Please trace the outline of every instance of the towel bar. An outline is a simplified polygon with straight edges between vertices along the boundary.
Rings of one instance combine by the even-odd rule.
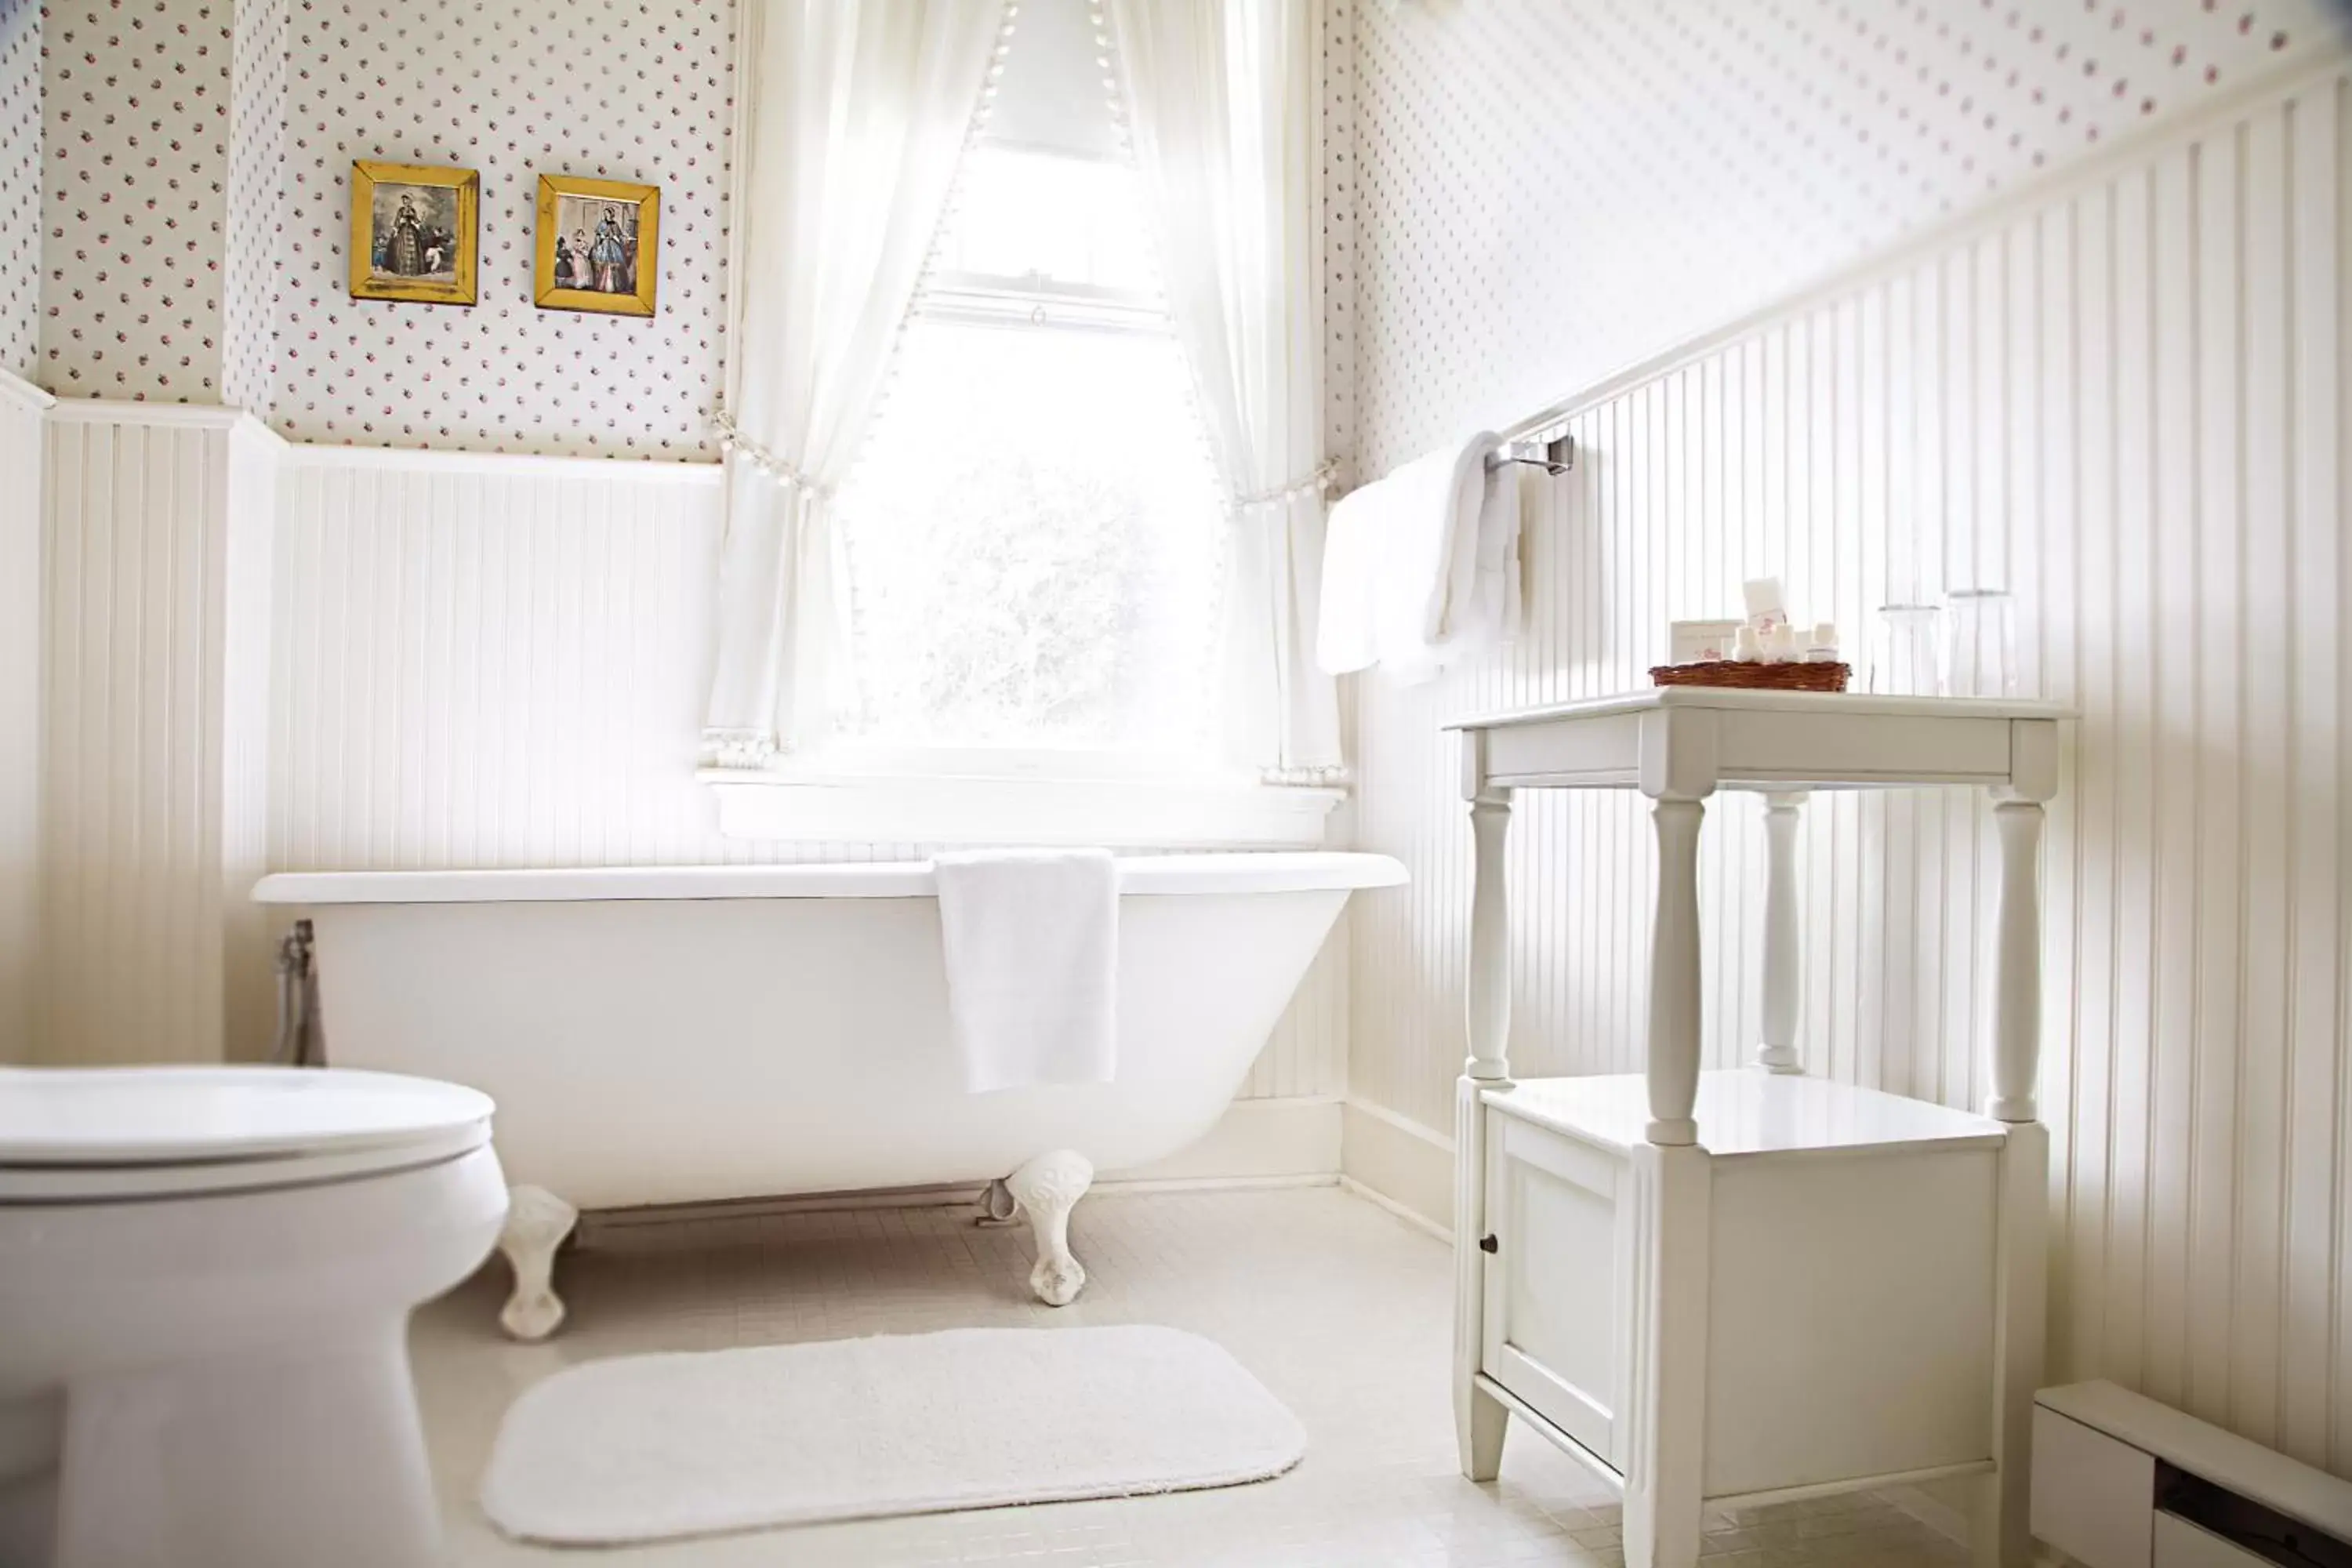
[[[1555,476],[1571,471],[1574,463],[1575,443],[1572,435],[1562,435],[1549,441],[1541,442],[1528,440],[1505,443],[1493,461],[1495,466],[1519,464],[1540,467],[1549,474]]]

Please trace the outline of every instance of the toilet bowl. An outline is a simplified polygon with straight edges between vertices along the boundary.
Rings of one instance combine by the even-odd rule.
[[[0,1069],[0,1563],[111,1568],[408,1568],[439,1560],[439,1530],[405,1345],[410,1311],[468,1276],[494,1246],[508,1202],[490,1138],[491,1100],[471,1089],[392,1075],[323,1068]]]

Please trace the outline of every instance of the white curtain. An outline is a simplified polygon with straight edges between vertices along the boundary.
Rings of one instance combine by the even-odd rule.
[[[845,670],[846,637],[835,601],[840,576],[828,505],[870,417],[898,329],[921,276],[968,133],[994,72],[1005,6],[981,0],[745,0],[740,17],[735,235],[725,414],[727,516],[719,583],[716,657],[703,744],[706,763],[754,767],[821,733],[831,712],[825,688]]]
[[[1157,219],[1172,311],[1200,387],[1212,444],[1236,503],[1223,654],[1230,753],[1275,784],[1322,784],[1344,779],[1334,684],[1312,658],[1325,514],[1319,344],[1321,323],[1316,211],[1316,45],[1313,0],[1110,0],[1116,41],[1129,91],[1136,153]]]

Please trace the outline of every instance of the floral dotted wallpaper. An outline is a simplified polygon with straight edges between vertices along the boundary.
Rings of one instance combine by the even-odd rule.
[[[38,381],[58,395],[210,402],[218,398],[224,195],[226,168],[229,0],[50,0],[43,14],[41,310]]]
[[[733,89],[732,4],[706,0],[267,0],[287,9],[284,63],[241,73],[241,87],[258,98],[283,93],[283,147],[255,160],[255,200],[239,204],[237,227],[272,230],[267,338],[254,335],[240,310],[236,380],[285,435],[314,442],[697,459],[716,455],[708,429],[720,386],[727,237],[726,190]],[[472,167],[481,172],[479,301],[474,308],[352,300],[348,296],[349,170],[356,158]],[[537,310],[530,298],[536,179],[542,171],[655,184],[661,189],[658,315],[649,320]],[[283,185],[282,212],[262,199],[271,185]]]
[[[1355,162],[1355,18],[1352,5],[1334,2],[1318,7],[1318,89],[1322,116],[1323,160],[1318,195],[1322,277],[1324,435],[1326,456],[1338,466],[1335,477],[1341,489],[1351,488],[1360,477],[1351,469],[1357,435],[1355,426],[1355,274],[1357,244]]]
[[[223,400],[267,419],[275,410],[277,265],[287,222],[285,113],[289,32],[294,0],[236,0],[233,29],[231,130],[226,196],[228,235],[225,256]]]
[[[36,0],[0,0],[0,370],[29,376],[38,342],[41,110],[40,78],[41,12]]]
[[[1355,100],[1343,109],[1355,129],[1355,417],[1364,472],[1374,474],[1457,430],[1514,421],[1625,364],[2123,137],[2330,47],[2339,22],[2327,0],[1401,0],[1357,6]]]

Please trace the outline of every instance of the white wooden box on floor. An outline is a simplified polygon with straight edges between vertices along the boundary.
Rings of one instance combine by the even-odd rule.
[[[1741,1071],[1704,1074],[1696,1104],[1701,1141],[1713,1157],[1706,1261],[1707,1378],[1703,1493],[1709,1500],[1801,1489],[1895,1473],[1990,1468],[1994,1321],[1989,1281],[1996,1247],[2000,1125],[1969,1114],[1820,1079]],[[1632,1371],[1643,1202],[1634,1152],[1644,1142],[1644,1080],[1632,1075],[1532,1081],[1486,1091],[1487,1162],[1485,1373],[1621,1479],[1630,1460],[1624,1415]]]
[[[2040,1001],[2038,860],[2044,805],[2057,790],[2059,709],[2045,703],[1670,689],[1464,721],[1462,787],[1475,839],[1465,1068],[1457,1089],[1455,1406],[1463,1469],[1474,1480],[1495,1477],[1511,1415],[1581,1458],[1624,1492],[1624,1554],[1630,1568],[1689,1568],[1698,1559],[1702,1508],[1959,1476],[1982,1476],[1978,1560],[2021,1568],[2030,1554],[2024,1474],[2042,1358],[2048,1135],[2035,1119]],[[1810,791],[1960,784],[1989,790],[2000,840],[1989,1096],[1983,1116],[1802,1076],[1795,850],[1801,812]],[[1645,1071],[1637,1075],[1511,1082],[1505,844],[1518,789],[1632,788],[1653,800],[1659,870],[1652,926]],[[1698,840],[1710,799],[1720,788],[1761,793],[1769,828],[1760,1037],[1752,1069],[1703,1074]]]

